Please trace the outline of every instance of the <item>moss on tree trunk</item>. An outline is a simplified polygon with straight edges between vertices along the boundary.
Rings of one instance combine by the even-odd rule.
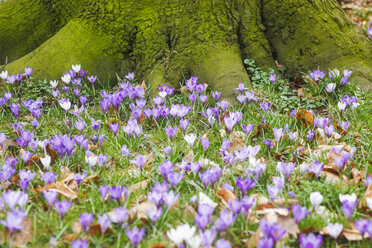
[[[108,77],[114,78],[115,73],[126,73],[133,70],[140,79],[144,79],[154,85],[165,82],[177,86],[182,79],[182,74],[186,77],[197,75],[200,81],[207,83],[217,90],[224,91],[226,96],[232,95],[234,89],[241,80],[249,84],[249,78],[242,63],[244,58],[254,58],[260,66],[267,68],[275,66],[274,59],[285,65],[293,72],[304,71],[319,67],[323,69],[346,66],[354,68],[359,79],[369,86],[372,75],[371,42],[364,31],[352,23],[337,5],[331,0],[288,0],[284,1],[252,0],[137,0],[133,1],[107,0],[87,1],[89,0],[51,1],[10,0],[0,6],[0,18],[11,15],[15,6],[37,3],[33,8],[32,14],[26,11],[20,11],[12,22],[8,22],[9,27],[0,26],[0,41],[11,39],[10,44],[0,43],[0,60],[8,55],[12,62],[5,68],[11,72],[19,72],[25,65],[33,67],[36,75],[48,79],[57,78],[73,64],[79,63],[91,73],[98,74],[101,78]],[[31,20],[26,28],[22,28],[22,17]],[[63,12],[64,2],[74,9]],[[23,32],[32,25],[38,32]]]

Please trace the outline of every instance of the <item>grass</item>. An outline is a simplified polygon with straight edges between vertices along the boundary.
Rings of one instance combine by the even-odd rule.
[[[120,123],[121,127],[126,125],[132,114],[130,104],[136,104],[136,99],[124,98],[117,113],[111,109],[104,115],[98,102],[102,100],[98,90],[93,94],[90,83],[83,79],[80,96],[85,95],[89,99],[86,108],[79,116],[87,124],[82,133],[89,141],[89,149],[94,155],[107,154],[107,162],[102,168],[90,167],[85,160],[86,152],[76,145],[72,156],[59,156],[52,161],[51,170],[60,176],[62,166],[68,168],[73,173],[87,172],[87,177],[95,175],[97,180],[89,180],[76,189],[71,186],[78,196],[62,221],[54,206],[49,209],[42,195],[37,189],[45,185],[39,174],[46,172],[39,160],[26,164],[20,157],[20,148],[16,146],[3,151],[0,160],[2,166],[5,162],[5,157],[12,156],[19,158],[15,173],[4,191],[19,190],[17,174],[22,169],[34,171],[36,175],[27,189],[28,199],[25,210],[32,227],[29,231],[27,247],[46,247],[51,241],[56,240],[57,247],[65,247],[78,238],[88,240],[91,247],[132,247],[124,229],[112,222],[111,231],[103,235],[92,235],[82,232],[76,233],[76,225],[82,212],[94,213],[96,224],[98,213],[108,213],[120,206],[116,201],[102,201],[99,189],[100,185],[122,185],[128,188],[145,180],[150,181],[148,186],[131,193],[121,205],[131,211],[148,200],[146,196],[156,181],[162,182],[163,178],[157,167],[167,159],[180,167],[192,150],[193,162],[209,159],[220,166],[222,173],[215,186],[205,188],[198,175],[191,172],[185,172],[184,178],[174,189],[175,193],[180,193],[179,200],[175,208],[169,209],[163,205],[163,213],[155,225],[148,219],[133,217],[126,222],[129,227],[145,227],[145,235],[138,247],[149,247],[157,242],[166,247],[171,247],[172,243],[165,233],[183,223],[194,225],[196,203],[190,203],[191,198],[203,192],[218,205],[213,214],[210,229],[224,207],[217,195],[218,189],[228,182],[239,200],[243,197],[235,182],[238,176],[245,177],[246,172],[251,166],[249,160],[228,165],[219,152],[223,140],[227,139],[241,146],[261,146],[256,158],[261,158],[267,169],[247,195],[262,195],[268,198],[267,186],[272,184],[272,178],[279,175],[277,162],[297,162],[297,167],[277,197],[285,200],[284,207],[290,207],[288,191],[294,192],[299,203],[311,210],[309,195],[318,190],[324,197],[322,204],[333,215],[329,220],[314,212],[299,223],[299,229],[306,233],[308,229],[317,234],[329,221],[342,223],[345,229],[349,222],[362,218],[370,218],[372,211],[357,208],[349,221],[342,212],[338,195],[355,193],[360,201],[366,190],[364,182],[371,171],[371,134],[372,118],[370,106],[372,94],[361,90],[351,82],[342,87],[337,87],[334,93],[327,93],[321,85],[331,83],[327,76],[320,83],[316,83],[305,75],[300,84],[295,85],[291,79],[278,77],[273,85],[268,78],[273,71],[264,71],[254,65],[254,61],[248,59],[246,63],[252,80],[253,90],[259,101],[248,103],[230,102],[227,112],[243,112],[242,120],[233,128],[233,132],[221,138],[221,130],[227,130],[223,122],[218,120],[212,125],[200,114],[210,107],[217,106],[208,88],[205,92],[209,97],[205,106],[197,99],[195,105],[191,103],[186,93],[165,97],[166,106],[176,103],[192,106],[185,118],[191,120],[185,134],[195,133],[197,138],[192,149],[184,139],[185,135],[179,126],[179,118],[167,117],[144,119],[139,137],[129,137],[121,128],[115,136],[108,126],[112,123]],[[52,88],[48,83],[32,79],[25,79],[21,86],[2,85],[4,92],[6,87],[14,94],[11,103],[29,99],[43,98],[42,113],[35,135],[40,141],[51,138],[58,134],[66,134],[72,137],[81,134],[72,124],[79,119],[71,114],[65,115],[60,105],[50,94]],[[327,152],[318,158],[312,153],[321,145],[329,145],[343,142],[357,150],[341,175],[346,177],[346,184],[328,182],[324,176],[318,178],[299,171],[299,164],[311,163],[317,160],[329,164]],[[330,123],[339,124],[344,121],[351,123],[346,135],[342,134],[339,140],[328,138],[322,140],[318,133],[313,140],[308,141],[306,135],[309,130],[315,130],[314,126],[306,127],[302,121],[288,115],[292,109],[313,111],[314,118],[329,118]],[[262,220],[263,216],[256,213],[263,205],[256,205],[252,210],[249,221],[242,213],[238,215],[233,225],[226,231],[218,234],[216,240],[223,237],[236,247],[245,247],[260,225],[251,219]],[[11,141],[19,137],[10,124],[15,122],[22,123],[24,129],[32,130],[30,112],[22,105],[18,119],[13,116],[8,103],[1,108],[0,132],[5,133]],[[355,109],[349,108],[341,114],[337,106],[339,99],[346,94],[357,97],[360,105]],[[286,135],[278,142],[274,142],[273,127],[282,128],[288,124],[288,129],[299,132],[299,138],[294,142]],[[105,135],[102,147],[93,144],[91,139],[97,132],[90,128],[90,118],[102,120],[98,135]],[[368,239],[352,242],[341,236],[336,240],[341,247],[366,247],[371,244]],[[153,160],[141,171],[130,160],[135,159],[135,155],[147,155],[153,153]],[[239,124],[256,125],[252,132],[237,139],[233,133],[242,130]],[[171,143],[164,131],[165,127],[178,125],[178,132]],[[358,185],[352,184],[351,166],[364,173]],[[299,247],[299,239],[290,235],[279,244]],[[210,145],[205,153],[198,138],[208,133]],[[69,97],[73,104],[81,105],[73,94],[61,91],[60,99]],[[337,242],[324,234],[323,247],[335,247]],[[133,154],[126,158],[121,156],[121,148],[125,144]],[[266,101],[273,104],[265,114],[259,104]],[[26,147],[40,158],[47,155],[39,146],[36,151]],[[273,141],[273,147],[269,151],[262,142],[269,139]],[[0,219],[5,219],[9,208],[5,206],[0,213]],[[299,145],[305,149],[306,155],[295,154]],[[164,152],[166,146],[171,146],[173,150],[169,156]],[[267,128],[257,129],[265,117]],[[147,103],[145,109],[154,106],[146,94]],[[66,117],[71,120],[71,127],[66,126]],[[5,234],[7,229],[1,224],[0,231]],[[10,245],[3,236],[4,246]],[[70,199],[59,195],[58,200]],[[120,87],[115,87],[111,92],[117,91]],[[298,91],[304,92],[299,98]],[[220,109],[220,117],[224,114]],[[118,82],[124,81],[118,77]],[[135,79],[132,84],[137,84]]]

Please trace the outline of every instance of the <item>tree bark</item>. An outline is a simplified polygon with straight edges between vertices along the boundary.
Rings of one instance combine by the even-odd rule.
[[[241,80],[249,84],[249,79],[242,62],[244,58],[253,58],[259,66],[266,68],[275,66],[275,60],[289,68],[291,74],[319,68],[324,70],[343,67],[351,67],[357,72],[355,80],[370,88],[372,76],[372,42],[364,31],[349,19],[334,0],[162,0],[97,0],[93,1],[85,0],[9,0],[0,6],[0,64],[7,55],[12,62],[5,68],[10,72],[18,72],[26,66],[33,67],[36,76],[51,79],[58,78],[74,64],[81,64],[91,74],[98,74],[100,78],[114,78],[116,73],[127,73],[134,70],[138,78],[143,79],[155,86],[161,83],[170,83],[175,86],[185,78],[196,74],[200,81],[207,83],[227,96],[232,95],[235,88]]]

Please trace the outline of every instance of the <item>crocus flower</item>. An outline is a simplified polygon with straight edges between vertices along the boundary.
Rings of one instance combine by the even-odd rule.
[[[114,222],[118,223],[121,228],[123,222],[128,218],[129,214],[128,210],[122,207],[117,207],[119,208],[115,208],[113,214],[110,215],[110,219]]]
[[[97,77],[97,75],[93,76],[92,74],[91,76],[87,76],[88,81],[92,83],[92,84],[96,81]]]
[[[335,224],[329,223],[326,227],[326,229],[329,235],[335,239],[339,236],[343,229],[343,225],[339,223],[333,223]]]
[[[265,112],[267,112],[269,108],[270,108],[272,104],[271,103],[270,106],[268,102],[263,102],[265,103],[261,103],[260,105]]]
[[[191,239],[194,235],[196,231],[196,230],[195,226],[190,227],[190,225],[188,224],[182,224],[184,225],[180,225],[175,229],[169,229],[171,230],[167,231],[167,235],[171,241],[175,243],[178,247],[179,246],[185,241],[191,240]]]
[[[43,174],[42,173],[42,178],[45,182],[46,184],[50,184],[54,182],[57,179],[58,175],[56,173],[52,172],[47,172]]]
[[[334,159],[333,160],[338,169],[341,170],[347,163],[350,158],[350,153],[345,152],[345,153],[341,155],[343,156],[338,157],[334,157]]]
[[[100,184],[99,189],[101,196],[102,201],[104,201],[105,200],[108,193],[110,189],[110,187],[106,185],[101,185]]]
[[[187,119],[180,119],[180,126],[183,131],[186,132],[186,130],[189,124],[189,120]]]
[[[325,88],[328,93],[330,93],[334,91],[336,87],[336,84],[334,83],[329,83],[331,84],[327,84]]]
[[[211,94],[215,101],[217,102],[217,101],[221,95],[221,92],[215,91],[214,93],[212,90]]]
[[[84,231],[87,231],[89,226],[94,219],[94,215],[91,213],[84,213],[80,214],[79,218],[79,222],[81,226],[82,226]]]
[[[213,227],[212,229],[206,230],[204,232],[200,230],[199,231],[199,236],[201,237],[202,241],[203,247],[207,248],[211,247],[211,246],[214,241],[216,237],[217,232],[216,231]]]
[[[342,211],[348,219],[351,217],[354,210],[357,206],[358,203],[355,192],[354,194],[348,195],[339,194],[339,198],[342,203],[341,209]]]
[[[101,229],[101,233],[104,234],[108,227],[110,226],[111,222],[111,221],[108,215],[106,214],[98,214],[98,218],[97,223],[99,224]]]
[[[77,239],[79,240],[75,240],[71,242],[71,248],[87,248],[88,246],[88,242],[87,240],[83,240]]]
[[[21,191],[16,191],[8,190],[7,192],[3,192],[3,196],[2,197],[4,201],[11,210],[16,208],[14,207],[17,205],[18,205],[22,208],[20,209],[24,209],[28,199],[28,195],[25,193]]]
[[[266,237],[264,238],[260,238],[257,244],[257,248],[270,248],[274,247],[274,240],[271,238]]]
[[[248,191],[255,186],[256,182],[256,180],[255,179],[251,179],[248,177],[244,179],[243,179],[240,177],[239,176],[236,180],[237,187],[240,189],[243,195]]]
[[[162,213],[162,207],[158,208],[155,207],[151,208],[152,209],[146,211],[146,212],[149,217],[153,222],[153,223],[157,223],[156,222],[160,217]]]
[[[134,164],[141,170],[142,170],[145,163],[147,162],[148,158],[147,156],[139,155],[137,155],[135,160],[130,160],[130,162]]]
[[[81,173],[83,174],[77,173],[75,174],[74,179],[77,183],[79,186],[81,183],[85,178],[87,174],[86,172]]]
[[[309,75],[310,78],[317,82],[323,78],[326,74],[324,71],[317,70],[313,70]]]
[[[135,248],[139,244],[143,237],[145,233],[145,229],[143,228],[142,227],[139,231],[137,227],[135,227],[131,230],[128,228],[126,228],[126,234],[127,236],[134,246]]]
[[[203,147],[204,152],[206,152],[209,146],[209,139],[207,138],[202,138],[200,139]]]
[[[119,129],[120,125],[117,123],[112,123],[114,124],[110,124],[110,128],[111,130],[114,134],[115,135],[116,135]]]
[[[355,226],[361,234],[363,237],[365,233],[368,233],[371,240],[372,228],[372,222],[368,219],[358,219],[360,220],[355,220]]]
[[[59,194],[55,191],[43,190],[45,191],[41,191],[43,192],[43,196],[46,201],[48,204],[50,208],[51,208],[55,201],[58,195]]]
[[[56,200],[54,204],[56,211],[60,214],[61,218],[62,219],[63,219],[68,210],[71,208],[72,202],[73,201],[70,201],[64,200],[60,202],[61,201]]]
[[[314,174],[318,179],[321,172],[324,168],[324,164],[323,162],[321,163],[318,161],[316,161],[312,163],[311,166],[309,170],[314,173]]]
[[[79,64],[75,64],[77,65],[72,65],[72,68],[75,73],[78,73],[80,71],[81,67],[81,65]]]
[[[323,196],[318,192],[312,192],[310,195],[310,201],[312,206],[315,207],[319,206],[323,200]]]
[[[309,130],[307,134],[307,136],[306,136],[309,141],[313,139],[315,133],[311,130]]]
[[[229,241],[222,239],[220,239],[216,241],[215,246],[217,248],[231,248],[231,243],[230,245]]]
[[[120,201],[122,194],[124,190],[124,187],[122,186],[112,186],[110,190],[111,196],[110,194],[110,199],[112,200],[116,200],[120,206]]]
[[[7,227],[10,232],[12,233],[15,231],[24,229],[24,227],[22,224],[23,219],[27,216],[26,215],[23,210],[12,210],[7,213],[7,215],[6,220],[0,220],[0,224],[1,224]]]
[[[292,207],[292,211],[294,218],[296,222],[297,223],[298,223],[308,215],[312,212],[308,211],[307,211],[306,207],[302,207],[301,205],[293,204]]]
[[[275,241],[278,241],[282,239],[286,232],[285,230],[284,230],[278,225],[276,223],[270,224],[268,220],[264,219],[266,220],[262,220],[259,225],[262,232],[267,238],[271,238]]]
[[[276,79],[276,74],[270,74],[269,79],[269,80],[273,85],[275,83]]]
[[[174,126],[173,128],[169,126],[166,126],[164,130],[165,130],[165,132],[168,136],[172,143],[173,138],[177,132],[177,126]]]
[[[196,134],[187,134],[189,135],[185,135],[184,138],[189,145],[191,149],[192,148],[194,143],[196,139]]]
[[[296,165],[295,161],[294,163],[291,162],[286,164],[286,163],[282,161],[283,162],[279,162],[277,166],[278,171],[283,173],[286,177],[288,181],[290,175],[294,170],[296,166]]]
[[[70,108],[71,106],[71,101],[70,103],[69,99],[62,99],[58,100],[58,102],[63,109],[67,112]]]
[[[167,193],[164,193],[162,197],[162,198],[164,202],[167,206],[169,208],[171,208],[178,199],[179,197],[179,193],[175,195],[174,192],[175,191],[171,191]]]
[[[229,102],[225,100],[220,100],[222,101],[217,102],[217,106],[223,110],[221,111],[226,111],[227,108],[229,104]]]
[[[306,236],[305,234],[301,234],[300,237],[300,242],[301,248],[309,248],[307,247],[317,248],[321,247],[322,241],[322,235],[317,235],[317,236],[312,233],[310,233],[310,234]]]
[[[173,189],[174,189],[179,182],[181,182],[184,176],[185,175],[180,173],[174,172],[173,173],[169,173],[167,177]]]

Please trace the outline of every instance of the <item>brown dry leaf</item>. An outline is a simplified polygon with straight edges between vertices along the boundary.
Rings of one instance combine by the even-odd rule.
[[[151,202],[147,201],[145,201],[131,208],[130,213],[130,219],[133,220],[138,219],[147,220],[148,218],[147,211],[151,210],[152,208],[156,208],[156,205]]]
[[[82,227],[79,222],[74,222],[72,225],[72,229],[74,233],[78,234],[81,233],[82,229]]]
[[[359,203],[359,208],[367,206],[366,203],[366,199],[368,198],[372,198],[372,184],[369,184],[369,185],[366,190],[360,202]]]
[[[203,192],[199,192],[199,204],[208,204],[212,206],[214,208],[218,206],[218,204],[216,203],[205,194]]]
[[[337,128],[338,132],[342,135],[346,135],[349,133],[345,130],[344,130],[341,126],[337,124],[333,124],[334,127]]]
[[[7,181],[2,181],[0,184],[0,190],[5,191],[11,186],[11,181],[10,183],[7,179]]]
[[[139,119],[140,123],[143,123],[144,119],[145,121],[145,116],[142,110],[140,117],[140,121]]]
[[[140,83],[142,84],[137,85],[136,88],[139,88],[140,87],[144,89],[145,91],[147,88],[147,86],[145,80],[144,80]]]
[[[261,124],[257,126],[257,130],[255,134],[252,138],[257,138],[255,137],[261,136],[259,135],[263,132],[261,131],[264,130],[268,131],[270,129],[270,125],[268,124]]]
[[[218,188],[217,195],[217,196],[222,202],[225,206],[229,206],[228,205],[229,200],[235,201],[236,199],[236,197],[234,193],[228,190],[226,190],[222,188]]]
[[[11,147],[17,147],[18,145],[18,144],[15,140],[7,139],[6,139],[2,145],[3,146],[0,146],[1,148],[4,152],[7,151],[8,148]]]
[[[26,115],[25,117],[24,115],[24,119],[29,122],[33,120],[34,118],[34,117],[30,115]]]
[[[299,109],[296,113],[296,118],[297,120],[301,120],[304,122],[306,129],[308,126],[312,126],[314,121],[314,115],[309,112],[305,110]]]
[[[40,192],[47,190],[58,192],[57,193],[66,197],[73,200],[77,198],[77,191],[74,190],[61,181],[57,181],[57,182],[50,184],[44,185],[46,186],[40,187],[36,190]]]
[[[128,187],[128,191],[132,193],[136,192],[140,190],[145,190],[147,188],[150,181],[149,179],[145,180],[144,180]]]
[[[99,179],[97,174],[92,174],[94,175],[91,175],[87,177],[83,180],[83,184],[89,184],[87,183],[92,182],[96,184],[98,183],[98,179]]]
[[[230,142],[230,145],[227,151],[230,153],[233,153],[234,150],[240,150],[242,149],[244,145],[244,141],[240,138],[236,136],[232,138],[234,139]]]
[[[286,231],[286,235],[289,234],[290,234],[295,237],[300,233],[300,231],[297,224],[293,218],[289,216],[278,216],[276,223],[280,226]]]
[[[79,235],[74,233],[70,233],[72,234],[66,234],[63,238],[63,240],[67,242],[68,243],[70,243],[75,240],[79,238]]]
[[[354,224],[355,223],[349,223],[348,228],[343,229],[342,234],[348,241],[356,241],[363,240],[363,238],[359,231],[356,228]]]
[[[298,92],[298,96],[299,98],[303,98],[304,94],[303,91],[305,90],[302,88],[300,88],[296,91]]]
[[[181,93],[182,94],[187,94],[188,92],[187,88],[185,87],[187,86],[183,86],[179,88],[179,90]]]
[[[225,125],[224,120],[224,118],[230,114],[230,113],[231,112],[227,111],[220,117],[220,121]]]
[[[33,165],[34,164],[39,162],[40,158],[38,155],[33,155],[30,159],[28,163],[29,164]]]
[[[166,245],[160,242],[156,243],[153,243],[149,245],[149,248],[165,248],[166,246]]]
[[[27,243],[32,240],[33,235],[33,231],[32,229],[33,223],[31,219],[27,218],[25,218],[22,222],[21,224],[24,226],[24,229],[16,232],[13,238],[12,245],[12,247],[27,247]],[[7,239],[10,240],[10,232],[7,231]]]
[[[193,162],[194,155],[193,150],[190,150],[186,156],[185,156],[187,161],[191,163],[192,162]]]
[[[88,235],[93,236],[101,236],[102,234],[101,228],[100,224],[93,224],[89,226]],[[112,228],[110,227],[108,227],[105,232],[105,233],[109,233],[112,234],[113,232]]]
[[[46,150],[49,155],[53,160],[57,158],[58,154],[51,149],[49,143],[46,147]]]
[[[246,248],[252,248],[257,247],[258,242],[261,237],[262,236],[264,235],[262,233],[259,227],[256,231],[249,239],[246,246],[248,247]]]

